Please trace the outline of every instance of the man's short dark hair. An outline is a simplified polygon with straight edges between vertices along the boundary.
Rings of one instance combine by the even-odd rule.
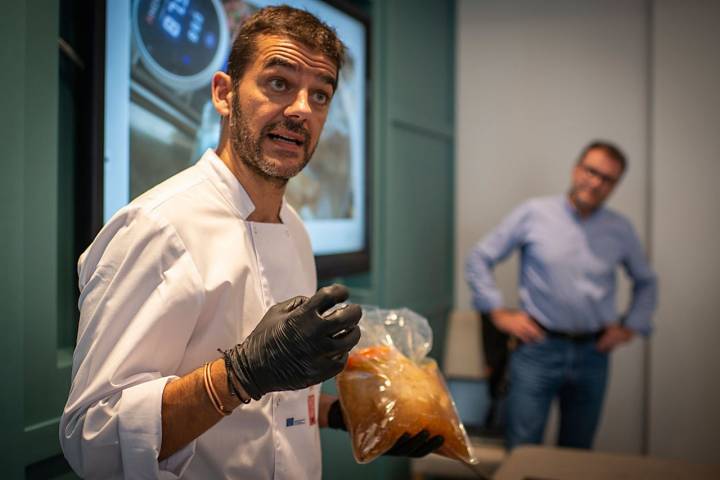
[[[621,165],[623,174],[627,168],[627,158],[623,151],[613,143],[605,141],[595,140],[586,146],[581,152],[576,163],[580,165],[588,152],[595,149],[603,150],[607,155],[616,161]]]
[[[285,5],[262,8],[257,11],[244,22],[233,44],[228,63],[228,73],[235,85],[240,81],[248,65],[255,57],[258,37],[265,35],[271,35],[284,36],[296,41],[313,50],[317,51],[330,58],[336,64],[338,76],[345,59],[346,47],[339,39],[334,29],[323,22],[309,12],[290,7]]]

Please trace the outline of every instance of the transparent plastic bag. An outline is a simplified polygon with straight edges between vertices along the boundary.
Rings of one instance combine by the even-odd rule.
[[[351,437],[354,456],[358,463],[368,463],[391,448],[403,433],[414,435],[425,429],[433,436],[442,435],[445,442],[435,453],[471,464],[477,463],[466,432],[459,418],[453,401],[435,361],[426,357],[432,346],[432,331],[426,319],[409,309],[383,310],[376,307],[363,306],[363,316],[359,324],[362,334],[360,342],[350,353],[346,367],[336,378],[344,419]]]

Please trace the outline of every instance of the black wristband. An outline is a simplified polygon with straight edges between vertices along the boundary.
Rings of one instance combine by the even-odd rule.
[[[219,349],[217,350],[223,355],[225,364],[228,386],[231,395],[237,397],[242,403],[247,404],[251,401],[251,398],[244,398],[237,389],[232,379],[235,375],[230,354],[229,353],[230,350],[226,351]]]

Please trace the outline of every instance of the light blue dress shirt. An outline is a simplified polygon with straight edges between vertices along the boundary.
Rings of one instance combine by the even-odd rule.
[[[475,308],[483,312],[504,307],[502,295],[495,283],[492,272],[495,265],[507,257],[517,248],[520,252],[519,294],[522,308],[548,329],[570,333],[594,332],[620,320],[616,308],[616,283],[617,267],[622,266],[633,281],[632,300],[624,320],[625,326],[646,336],[652,331],[651,317],[656,305],[657,293],[657,279],[646,258],[639,240],[629,220],[604,206],[583,220],[565,195],[531,199],[515,209],[492,231],[473,248],[466,262],[466,279],[471,289]]]

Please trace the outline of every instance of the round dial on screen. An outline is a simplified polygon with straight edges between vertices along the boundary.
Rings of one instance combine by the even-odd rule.
[[[133,35],[142,60],[149,71],[161,81],[169,86],[179,90],[195,89],[208,83],[215,71],[221,68],[224,62],[228,44],[228,30],[224,12],[219,0],[136,0],[133,4]]]

